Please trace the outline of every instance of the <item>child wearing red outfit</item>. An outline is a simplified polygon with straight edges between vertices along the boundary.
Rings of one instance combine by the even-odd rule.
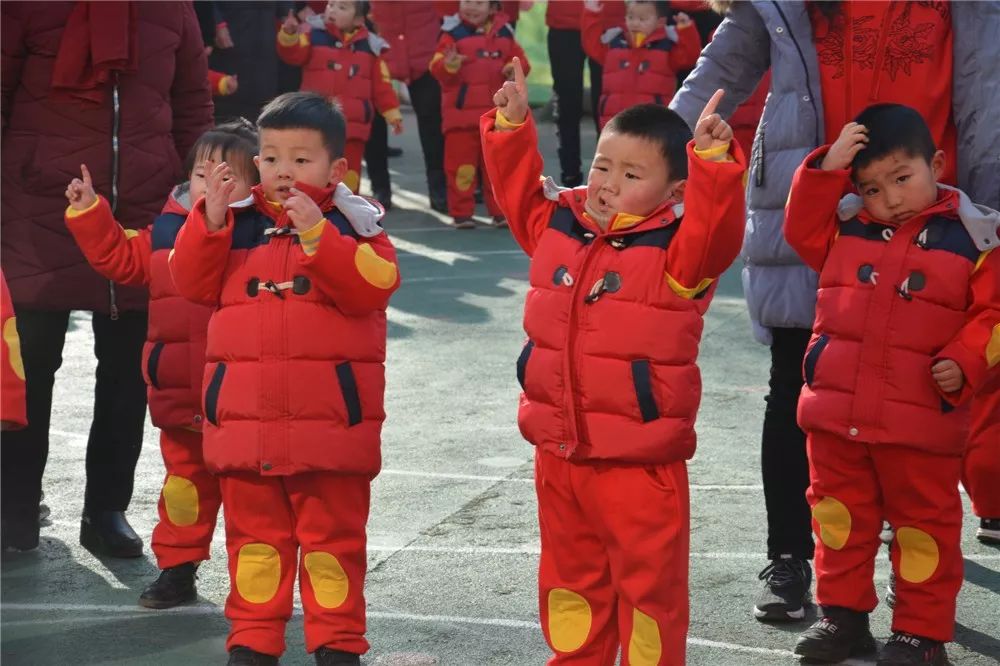
[[[541,539],[539,598],[542,629],[554,655],[548,664],[614,664],[621,649],[621,664],[683,665],[688,621],[689,506],[686,461],[695,452],[695,423],[701,390],[697,357],[703,322],[718,277],[739,254],[743,231],[743,157],[728,126],[713,110],[723,95],[719,90],[706,107],[693,135],[680,116],[660,105],[637,105],[614,117],[602,131],[586,187],[560,190],[551,179],[542,182],[536,130],[528,109],[523,73],[515,60],[515,77],[494,96],[498,108],[481,119],[485,162],[516,241],[532,259],[524,320],[528,338],[516,366],[522,389],[518,418],[521,434],[536,447],[535,472]]]
[[[5,279],[0,271],[0,324],[2,328],[3,343],[0,352],[0,399],[0,429],[5,430],[20,429],[27,425],[24,367],[20,351],[20,343],[13,306]]]
[[[970,434],[963,464],[963,484],[969,493],[973,512],[981,520],[976,536],[983,544],[1000,545],[1000,459],[1000,368],[994,368],[991,377],[971,405],[971,423]]]
[[[836,143],[813,151],[795,173],[786,212],[785,238],[809,266],[820,273],[816,322],[803,366],[805,382],[798,407],[798,422],[806,433],[811,483],[808,493],[816,536],[817,598],[824,616],[798,639],[796,655],[833,662],[876,648],[867,621],[877,602],[872,577],[883,517],[896,529],[890,555],[897,585],[891,636],[877,664],[948,664],[944,646],[953,636],[956,599],[963,575],[960,539],[962,512],[958,488],[969,422],[969,403],[1000,359],[1000,252],[1000,213],[972,203],[962,192],[937,183],[947,166],[944,151],[937,150],[926,122],[917,111],[900,104],[872,105],[844,127]],[[858,193],[841,198],[853,184]]]
[[[370,135],[374,109],[381,113],[397,135],[403,131],[399,100],[392,86],[389,70],[381,55],[390,45],[366,25],[369,3],[362,1],[329,0],[323,14],[314,16],[302,24],[291,15],[287,18],[277,35],[277,47],[280,58],[287,63],[303,68],[301,90],[315,92],[337,101],[347,121],[347,138],[343,154],[348,166],[343,182],[356,194],[360,183],[361,164],[366,142]]]
[[[351,192],[342,182],[348,167],[343,155],[347,122],[325,96],[300,92],[281,95],[266,106],[258,119],[260,183],[248,199],[226,206],[233,189],[231,166],[221,163],[209,174],[205,197],[194,206],[178,236],[169,266],[178,289],[185,297],[217,308],[210,319],[204,376],[205,462],[218,475],[224,504],[231,588],[227,603],[229,664],[275,665],[285,648],[285,626],[291,616],[297,567],[305,621],[306,646],[319,664],[360,665],[359,655],[366,652],[364,582],[366,567],[366,532],[371,480],[380,470],[380,433],[385,414],[383,409],[387,303],[399,283],[395,251],[379,224],[383,210]]]
[[[483,197],[494,226],[502,227],[506,224],[490,183],[488,173],[482,169],[482,155],[479,127],[480,116],[492,108],[492,94],[511,75],[513,58],[518,57],[528,72],[529,66],[505,14],[499,11],[500,3],[481,0],[461,0],[458,13],[444,18],[441,35],[429,70],[441,82],[443,126],[445,137],[445,167],[448,191],[448,210],[457,229],[474,229],[475,190],[477,182],[481,176]]]
[[[676,13],[674,26],[666,25],[670,10],[668,1],[630,0],[626,3],[625,25],[604,30],[600,2],[592,1],[585,2],[581,22],[583,46],[589,57],[603,65],[602,92],[596,112],[601,128],[615,114],[633,105],[645,103],[668,104],[677,88],[677,71],[694,67],[702,47],[701,39],[693,21],[684,13]]]
[[[200,562],[210,558],[210,547],[221,499],[218,482],[205,467],[202,451],[201,379],[205,360],[205,339],[211,308],[187,302],[178,292],[170,276],[166,260],[192,204],[204,195],[206,172],[226,159],[235,166],[233,200],[245,198],[258,175],[252,159],[256,151],[256,130],[245,120],[216,127],[200,137],[188,155],[189,181],[176,187],[153,224],[139,231],[121,229],[106,199],[96,195],[86,167],[82,166],[82,178],[73,180],[66,191],[70,204],[65,213],[66,224],[90,264],[103,276],[120,284],[143,285],[150,289],[149,326],[142,364],[148,389],[148,406],[153,424],[161,429],[160,446],[166,472],[158,506],[159,520],[153,532],[152,547],[162,574],[140,595],[139,604],[151,608],[167,608],[196,599],[195,573]]]

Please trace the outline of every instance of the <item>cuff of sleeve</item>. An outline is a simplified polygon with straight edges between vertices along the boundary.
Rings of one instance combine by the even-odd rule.
[[[93,204],[92,204],[85,209],[76,209],[71,206],[68,206],[65,212],[65,216],[67,219],[71,219],[85,215],[95,210],[101,204],[101,197],[98,195]]]
[[[701,159],[715,162],[726,161],[732,161],[728,160],[731,142],[727,142],[723,144],[703,150],[696,147],[694,149],[695,155]]]
[[[958,364],[963,374],[963,384],[959,390],[951,393],[945,393],[934,383],[936,389],[943,399],[953,405],[958,406],[970,400],[978,391],[986,379],[987,369],[984,358],[978,358],[970,352],[960,343],[955,342],[942,349],[930,362],[929,371],[937,362],[947,359],[951,360]]]
[[[318,248],[319,242],[326,225],[326,219],[321,219],[319,222],[308,229],[298,234],[301,246],[304,252],[307,256],[311,256],[315,254]]]
[[[461,66],[461,62],[455,62],[453,63],[444,63],[443,66],[446,71],[451,74],[456,74],[460,70]]]
[[[395,107],[397,108],[390,109],[383,113],[383,116],[387,123],[392,124],[402,121],[402,115],[399,107]]]
[[[298,45],[300,42],[300,33],[288,33],[281,29],[278,33],[278,42],[281,46],[288,47],[292,47]]]
[[[516,123],[510,120],[503,114],[501,110],[497,109],[496,114],[496,120],[495,124],[498,129],[514,129],[522,126],[527,123],[527,118],[519,123]]]

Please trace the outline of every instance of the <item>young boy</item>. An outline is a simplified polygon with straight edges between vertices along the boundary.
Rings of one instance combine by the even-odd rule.
[[[212,129],[201,136],[187,155],[189,180],[173,189],[161,214],[146,228],[137,232],[120,228],[106,199],[96,195],[87,167],[81,165],[82,177],[73,179],[67,188],[66,224],[90,264],[106,278],[120,284],[143,285],[150,289],[149,326],[142,364],[147,385],[149,410],[153,424],[160,429],[160,446],[166,473],[158,506],[159,520],[153,531],[152,548],[162,573],[142,594],[138,604],[149,608],[166,609],[196,599],[195,574],[200,563],[208,558],[221,500],[218,480],[205,468],[202,449],[201,381],[205,362],[206,333],[212,309],[189,302],[179,294],[169,274],[168,257],[177,234],[192,205],[205,194],[206,174],[224,160],[233,165],[233,201],[245,198],[259,178],[253,160],[257,142],[256,128],[244,119]]]
[[[867,620],[877,601],[872,579],[883,517],[896,529],[890,555],[897,585],[891,637],[880,655],[879,665],[948,663],[943,644],[953,637],[956,599],[963,577],[960,537],[962,510],[958,489],[969,418],[968,404],[1000,357],[1000,253],[990,251],[999,245],[999,213],[973,204],[962,192],[936,183],[946,164],[919,112],[900,104],[872,105],[846,126],[835,143],[810,153],[795,175],[786,212],[785,237],[808,265],[820,273],[816,324],[803,366],[805,382],[798,407],[798,421],[806,433],[811,482],[808,494],[816,535],[817,598],[823,617],[800,636],[794,652],[808,658],[833,662],[876,648]],[[858,193],[840,198],[853,185]]]
[[[542,629],[555,655],[549,664],[613,664],[621,647],[623,664],[684,664],[688,611],[689,508],[686,463],[695,450],[694,424],[701,392],[697,355],[704,319],[718,277],[738,255],[743,233],[743,159],[728,125],[713,111],[723,95],[720,90],[708,104],[693,134],[679,115],[659,105],[639,105],[619,114],[602,130],[586,187],[559,191],[553,181],[540,182],[542,163],[528,106],[523,71],[515,60],[515,77],[494,96],[498,108],[482,118],[485,162],[515,239],[532,259],[524,321],[528,339],[516,366],[522,389],[518,419],[522,434],[536,449],[536,484],[542,547],[539,580]]]
[[[475,189],[481,175],[483,197],[494,226],[506,226],[487,174],[480,169],[482,158],[479,131],[479,118],[492,108],[492,94],[510,76],[512,57],[519,57],[527,72],[529,68],[521,47],[515,40],[513,28],[508,24],[506,15],[498,11],[499,3],[482,0],[461,0],[458,13],[444,18],[441,35],[429,71],[441,82],[442,94],[443,129],[445,136],[445,166],[448,190],[448,210],[457,229],[474,229]]]
[[[403,128],[399,102],[391,83],[390,73],[381,55],[390,45],[366,26],[369,2],[361,1],[329,0],[324,14],[315,16],[307,24],[301,24],[291,15],[284,23],[277,36],[279,57],[289,64],[303,67],[301,90],[316,92],[329,98],[335,98],[347,120],[347,136],[344,155],[349,167],[342,181],[356,193],[360,182],[361,163],[366,143],[370,135],[374,106],[393,129],[394,134],[400,134]]]
[[[386,305],[399,280],[394,248],[378,224],[382,211],[341,184],[348,167],[343,155],[347,122],[333,104],[319,94],[298,92],[281,95],[266,106],[259,117],[260,149],[257,159],[261,180],[246,201],[226,205],[234,186],[229,164],[217,165],[208,178],[206,196],[195,205],[177,238],[169,266],[180,293],[193,300],[218,307],[209,323],[204,399],[206,465],[219,475],[225,511],[231,590],[227,601],[229,665],[276,664],[285,647],[285,626],[292,613],[296,567],[301,554],[300,589],[305,616],[306,647],[321,665],[355,666],[368,647],[365,635],[366,528],[371,480],[380,470],[380,434],[383,416]]]
[[[701,39],[693,21],[684,13],[677,13],[674,26],[666,26],[671,4],[665,0],[630,0],[626,2],[625,26],[603,30],[604,20],[601,13],[601,1],[587,0],[581,20],[583,46],[589,56],[603,67],[602,92],[598,108],[599,126],[603,127],[615,114],[631,106],[642,103],[654,103],[664,105],[670,101],[677,86],[677,71],[694,67],[702,47]]]

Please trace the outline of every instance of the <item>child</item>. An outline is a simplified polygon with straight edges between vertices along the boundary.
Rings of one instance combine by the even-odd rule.
[[[1000,487],[997,482],[1000,477],[1000,368],[993,368],[990,378],[973,401],[970,408],[971,414],[970,435],[963,463],[963,485],[967,490],[971,501],[973,513],[981,519],[976,537],[983,543],[1000,546]]]
[[[521,432],[536,448],[535,465],[541,539],[539,584],[542,630],[555,655],[549,664],[614,664],[620,645],[623,664],[684,664],[688,612],[689,507],[686,463],[695,450],[694,423],[700,398],[700,375],[696,362],[703,321],[717,278],[739,254],[743,232],[743,158],[726,123],[713,111],[723,95],[719,90],[706,107],[693,133],[675,112],[654,104],[634,106],[612,119],[601,133],[586,187],[559,191],[552,180],[542,183],[536,131],[528,109],[523,72],[515,60],[515,77],[494,96],[498,109],[482,118],[484,157],[499,200],[515,239],[532,259],[524,321],[528,339],[516,366],[522,389],[518,419]]]
[[[472,217],[475,209],[475,187],[481,174],[483,196],[494,226],[506,226],[486,172],[480,170],[482,158],[478,126],[480,117],[492,108],[492,93],[510,76],[512,57],[519,57],[527,73],[529,68],[521,46],[515,41],[513,28],[507,23],[506,15],[498,11],[499,2],[460,0],[458,14],[445,17],[436,51],[431,61],[431,73],[441,82],[443,125],[445,136],[445,167],[448,189],[448,210],[457,229],[470,229],[475,227]]]
[[[0,430],[10,430],[21,429],[27,425],[24,368],[20,350],[20,343],[13,306],[5,279],[0,271],[0,324],[2,328],[3,345],[0,354],[0,389]]]
[[[890,555],[897,588],[891,636],[878,664],[948,664],[944,646],[953,636],[956,599],[963,577],[960,537],[962,510],[958,487],[967,432],[970,400],[1000,358],[1000,253],[990,251],[999,242],[1000,213],[973,204],[962,192],[936,183],[945,168],[945,152],[936,149],[925,121],[914,109],[894,103],[870,106],[844,128],[834,144],[813,151],[796,171],[786,211],[785,238],[809,266],[820,273],[816,323],[804,363],[805,383],[798,406],[798,421],[806,434],[811,484],[808,493],[816,536],[817,597],[823,617],[800,636],[794,652],[807,658],[836,662],[876,648],[867,619],[877,602],[872,580],[883,517],[896,529]],[[859,194],[841,195],[853,184]]]
[[[639,103],[654,103],[663,105],[670,101],[677,86],[677,71],[694,67],[702,47],[700,36],[692,20],[684,12],[675,15],[675,26],[667,26],[667,19],[670,13],[670,3],[664,0],[630,0],[626,2],[625,26],[612,28],[603,32],[603,21],[600,1],[587,0],[581,21],[583,45],[588,55],[603,66],[602,93],[596,113],[601,127],[613,116],[622,110]]]
[[[380,431],[382,426],[387,303],[399,283],[395,250],[378,224],[382,210],[350,192],[341,182],[348,167],[343,155],[346,130],[345,117],[322,95],[301,92],[283,94],[268,104],[258,118],[260,182],[248,200],[226,206],[234,187],[231,165],[218,164],[208,177],[206,196],[194,206],[179,234],[169,265],[179,291],[189,299],[218,307],[209,323],[204,399],[206,465],[219,476],[225,510],[231,589],[225,611],[232,624],[227,644],[231,664],[276,664],[285,647],[285,625],[291,616],[297,563],[301,554],[300,591],[305,614],[306,646],[320,664],[344,666],[360,663],[358,656],[366,651],[364,586],[370,482],[380,469]]]
[[[302,25],[290,14],[279,31],[277,39],[279,56],[286,63],[303,67],[301,90],[316,92],[329,98],[336,98],[347,120],[347,138],[343,153],[349,167],[342,181],[354,192],[358,192],[362,157],[370,133],[374,106],[398,136],[403,130],[399,101],[392,86],[389,71],[380,54],[389,46],[365,24],[370,3],[363,1],[329,0],[325,13]]]
[[[149,286],[150,294],[148,337],[143,354],[143,368],[148,390],[149,411],[154,425],[161,429],[160,443],[166,474],[158,506],[159,520],[153,532],[152,547],[162,574],[140,595],[139,604],[149,608],[167,608],[196,599],[195,574],[199,563],[210,558],[210,548],[221,498],[218,481],[205,468],[202,452],[202,429],[201,382],[205,359],[206,330],[212,309],[186,301],[178,292],[170,276],[166,260],[192,203],[204,195],[207,172],[223,161],[233,164],[233,200],[245,198],[258,177],[252,158],[256,151],[256,129],[243,120],[216,127],[202,135],[190,150],[186,164],[189,181],[176,187],[153,224],[140,231],[123,230],[118,224],[106,199],[96,195],[87,168],[81,165],[82,179],[74,179],[67,188],[66,224],[91,265],[103,276],[117,283]]]

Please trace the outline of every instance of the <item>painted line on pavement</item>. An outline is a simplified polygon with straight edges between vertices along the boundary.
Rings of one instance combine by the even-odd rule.
[[[389,469],[382,469],[380,475],[419,477],[492,482],[503,482],[534,483],[534,479],[528,478],[482,475],[451,473],[428,472],[413,470]],[[763,486],[759,484],[692,484],[688,487],[692,490],[720,490],[749,491],[762,490]],[[527,459],[525,463],[531,462]]]

